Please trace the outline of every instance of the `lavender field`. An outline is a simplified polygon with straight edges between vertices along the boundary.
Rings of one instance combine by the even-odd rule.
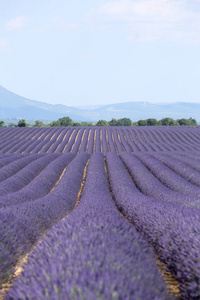
[[[90,300],[101,299],[129,300],[200,299],[200,127],[83,127],[39,128],[0,128],[0,277],[1,299],[67,300],[80,299]]]

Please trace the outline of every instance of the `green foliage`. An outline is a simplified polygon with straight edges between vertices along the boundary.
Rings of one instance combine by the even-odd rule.
[[[96,126],[109,126],[109,125],[108,121],[104,120],[99,120],[96,124]]]
[[[198,125],[197,121],[195,121],[197,120],[190,117],[189,119],[191,123],[191,125]]]
[[[191,123],[190,119],[189,119],[181,118],[183,119],[179,119],[178,118],[177,123],[182,126],[183,125],[191,125]]]
[[[167,117],[160,120],[158,120],[151,118],[143,120],[139,120],[139,121],[133,123],[134,126],[168,126],[185,125],[189,125],[187,126],[194,125],[198,125],[197,121],[196,120],[191,118],[189,119],[182,118],[182,119],[175,120],[171,118]]]
[[[43,122],[39,120],[36,120],[34,125],[32,126],[35,127],[44,127],[45,126]]]
[[[173,126],[177,125],[177,123],[174,119],[167,117],[168,118],[164,118],[159,121],[161,121],[161,125],[164,126]]]
[[[147,126],[147,120],[140,120],[136,123],[138,123],[138,126]]]
[[[72,126],[80,127],[81,125],[81,123],[77,122],[75,122],[75,124],[74,122]]]
[[[67,117],[62,117],[64,118],[60,118],[56,121],[54,121],[51,123],[50,124],[51,127],[64,127],[73,126],[73,120],[71,118]]]
[[[24,119],[22,119],[18,121],[17,127],[27,127],[28,125]]]
[[[59,118],[58,121],[60,122],[60,126],[63,127],[72,126],[73,124],[73,122],[71,118],[69,117],[62,117],[64,118]]]
[[[122,119],[118,119],[118,126],[132,126],[132,121],[128,118],[120,118]]]
[[[112,120],[108,122],[109,126],[118,126],[118,120],[114,118],[112,118]]]
[[[60,121],[56,120],[58,121],[52,121],[54,122],[50,123],[50,127],[60,127],[61,126]]]
[[[51,127],[58,127],[75,126],[73,127],[93,126],[93,123],[89,122],[73,122],[71,118],[67,117],[63,117],[65,118],[61,118],[56,121],[54,121],[48,125]]]
[[[93,126],[93,123],[89,122],[81,122],[81,126]]]
[[[154,118],[150,118],[142,120],[138,120],[138,121],[132,123],[131,119],[129,118],[122,118],[118,119],[112,118],[111,121],[101,120],[98,121],[95,125],[96,126],[168,126],[185,125],[189,126],[193,125],[194,126],[198,125],[197,121],[194,119],[190,117],[189,119],[181,118],[183,119],[174,120],[173,118],[167,117],[165,118],[160,119],[162,120],[158,120]],[[72,126],[77,127],[94,126],[94,123],[82,121],[84,122],[73,122],[73,120],[69,117],[64,117],[45,125],[42,121],[36,120],[34,125],[32,126],[35,127],[63,127]],[[28,126],[28,125],[25,120],[19,120],[18,124],[16,125],[13,123],[11,123],[7,126],[12,127],[16,126],[20,127],[24,127]],[[0,127],[5,126],[5,125],[4,121],[0,121]]]
[[[158,121],[157,120],[153,118],[149,118],[148,120],[147,118],[147,126],[156,126]]]
[[[4,127],[5,126],[5,122],[4,121],[0,121],[0,127]]]
[[[157,126],[162,126],[162,124],[161,120],[158,120],[157,122]]]

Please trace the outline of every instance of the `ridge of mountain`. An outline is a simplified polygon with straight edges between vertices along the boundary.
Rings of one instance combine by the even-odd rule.
[[[132,102],[119,103],[103,105],[85,105],[73,107],[60,104],[50,104],[43,102],[28,99],[18,95],[0,86],[0,120],[7,119],[19,118],[37,120],[35,119],[50,120],[56,120],[64,116],[68,116],[75,121],[91,121],[95,122],[101,119],[108,120],[108,121],[115,117],[117,119],[126,117],[131,119],[132,121],[136,121],[140,119],[155,118],[159,120],[164,117],[170,117],[175,119],[182,118],[187,118],[191,117],[197,119],[195,120],[200,121],[200,103],[179,102],[167,103]]]

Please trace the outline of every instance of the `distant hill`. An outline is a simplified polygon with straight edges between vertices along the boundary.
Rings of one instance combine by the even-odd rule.
[[[0,85],[0,119],[8,119],[17,118],[32,119],[55,120],[61,117],[68,115],[74,120],[81,120],[86,121],[83,115],[79,115],[79,109],[71,107],[66,106],[61,104],[55,105],[49,104],[42,102],[28,99],[11,92]]]
[[[194,117],[199,123],[200,119],[200,103],[194,103],[178,102],[163,104],[156,104],[145,102],[128,102],[126,103],[121,103],[109,105],[102,107],[95,111],[95,116],[104,116],[103,119],[110,120],[113,118],[120,119],[118,118],[126,117],[130,118],[132,121],[136,121],[140,119],[155,118],[158,120],[165,117],[170,117],[174,119]]]
[[[110,120],[113,118],[119,119],[125,117],[130,118],[133,122],[142,119],[153,118],[160,119],[164,117],[172,117],[173,119],[194,117],[199,123],[200,119],[200,103],[193,103],[179,102],[164,104],[156,104],[145,102],[134,102],[120,103],[101,106],[102,105],[94,106],[96,105],[86,106],[83,105],[79,107],[71,107],[59,104],[57,105],[48,104],[43,102],[31,100],[18,95],[9,91],[0,85],[0,120],[18,118],[30,119],[34,120],[38,119],[47,120],[56,120],[61,117],[68,116],[75,121],[93,121],[95,122],[101,119]]]

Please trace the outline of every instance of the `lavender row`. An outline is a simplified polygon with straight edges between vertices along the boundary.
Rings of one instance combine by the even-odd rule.
[[[80,129],[76,128],[77,129],[74,129],[72,134],[66,146],[63,151],[63,153],[68,152],[70,152],[73,147],[74,144],[76,139],[77,133],[78,133]]]
[[[40,198],[50,193],[59,179],[65,169],[68,165],[75,157],[71,152],[67,154],[63,154],[58,157],[58,154],[50,154],[45,156],[43,160],[46,161],[47,160],[51,159],[51,163],[36,177],[20,190],[3,196],[2,194],[0,197],[0,208],[5,207],[12,205],[21,204],[28,201],[32,201]],[[20,178],[16,179],[16,183],[20,182]]]
[[[140,151],[138,146],[137,146],[133,140],[131,133],[129,129],[124,128],[124,131],[128,142],[133,152],[137,152]]]
[[[12,286],[9,291],[5,296],[5,299],[11,299],[14,297],[21,299],[41,299],[45,300],[50,299],[86,299],[90,300],[97,299],[143,299],[147,300],[158,299],[170,299],[165,285],[156,265],[154,255],[147,243],[125,219],[120,214],[117,210],[113,202],[108,186],[104,165],[104,159],[102,154],[96,153],[92,155],[88,166],[85,185],[78,207],[63,221],[61,221],[48,232],[41,242],[30,255],[27,263],[21,276],[14,281]]]
[[[0,169],[0,182],[7,179],[8,178],[12,176],[21,170],[28,165],[28,164],[42,156],[43,155],[34,154],[36,155],[29,155],[18,159],[13,161],[8,164],[4,166]]]
[[[155,129],[154,130],[150,130],[149,128],[148,132],[150,136],[151,134],[152,139],[156,142],[158,142],[158,146],[159,145],[163,146],[166,151],[177,151],[177,147],[176,147],[168,141],[166,141],[159,132],[159,131]]]
[[[4,195],[18,191],[24,187],[32,181],[37,176],[42,172],[42,170],[46,168],[49,163],[50,163],[60,155],[58,154],[53,154],[49,155],[46,155],[41,157],[39,154],[38,159],[35,160],[30,163],[25,167],[14,175],[1,182],[0,183],[0,200],[3,195]]]
[[[155,143],[153,140],[153,135],[152,137],[151,132],[146,131],[142,129],[140,130],[145,138],[147,143],[149,143],[149,144],[152,148],[153,150],[158,152],[162,151],[166,151],[166,147],[161,144],[156,141]],[[169,149],[168,150],[169,152]]]
[[[124,152],[125,149],[123,145],[121,144],[120,137],[117,130],[111,130],[113,137],[114,142],[117,149],[117,151],[118,153],[123,152]]]
[[[154,150],[146,141],[143,135],[143,134],[142,130],[138,130],[137,128],[134,128],[133,131],[135,133],[136,137],[136,139],[140,141],[140,147],[143,147],[144,149],[144,151],[154,151]]]
[[[9,155],[1,155],[0,158],[1,156],[0,163],[0,168],[1,168],[19,159],[27,156],[28,155],[18,154],[11,154]]]
[[[79,149],[79,153],[86,152],[87,150],[88,138],[90,130],[88,127],[86,130],[85,128],[85,131],[82,142]]]
[[[105,128],[102,128],[102,149],[104,156],[108,151],[109,153],[109,147],[107,141],[107,133]]]
[[[133,150],[129,144],[125,133],[123,129],[121,128],[119,128],[118,131],[121,141],[122,144],[125,149],[125,151],[130,152],[134,151]]]
[[[2,130],[4,133],[0,138],[0,153],[4,154],[15,153],[51,153],[56,152],[60,153],[69,152],[79,153],[86,151],[91,154],[95,151],[104,153],[111,152],[117,153],[126,152],[171,152],[175,151],[182,152],[199,152],[199,136],[198,132],[199,128],[189,128],[181,130],[177,127],[170,128],[157,126],[149,128],[145,127],[128,127],[80,127],[76,128],[72,127],[64,128],[12,128],[5,133],[4,128],[0,129],[0,134]]]
[[[147,150],[144,145],[142,141],[140,140],[136,131],[134,130],[136,129],[130,129],[130,132],[132,140],[134,141],[137,146],[139,150],[139,151],[146,152]]]
[[[116,146],[115,142],[113,138],[112,129],[108,130],[110,129],[107,129],[107,136],[110,149],[110,151],[118,154],[118,150]]]
[[[60,129],[55,128],[54,129],[48,137],[48,139],[46,143],[41,149],[39,153],[48,153],[48,152],[50,148],[56,141],[60,134],[63,130],[63,128],[58,128]]]
[[[62,129],[61,131],[58,131],[58,136],[56,133],[55,135],[49,142],[50,147],[46,145],[45,145],[41,151],[42,152],[51,153],[55,153],[58,148],[67,134],[69,130],[70,129],[65,129],[63,130],[63,128],[59,128]]]
[[[90,155],[93,154],[94,150],[94,136],[95,130],[93,127],[90,131],[89,136],[87,147],[87,151]]]
[[[84,128],[81,129],[80,128],[77,134],[77,137],[71,149],[71,152],[75,154],[77,154],[79,151],[80,145],[82,140],[82,136],[84,132]]]
[[[5,147],[12,143],[13,141],[17,141],[17,138],[9,138],[11,137],[5,139],[1,139],[0,150],[1,150]],[[1,155],[3,154],[2,152]]]
[[[198,158],[197,160],[197,158],[193,156],[191,158],[190,154],[192,154],[187,152],[185,156],[184,153],[172,153],[174,152],[170,153],[167,152],[164,154],[175,159],[181,162],[186,164],[194,169],[198,171],[200,171],[200,162]]]
[[[183,299],[200,299],[200,258],[199,253],[200,241],[199,237],[200,223],[200,217],[196,210],[166,202],[163,202],[146,196],[137,189],[119,157],[109,152],[106,158],[108,169],[109,179],[113,196],[118,209],[123,213],[130,222],[134,224],[139,231],[143,232],[153,246],[160,259],[177,279],[179,282],[181,292]]]
[[[138,154],[134,154],[150,171],[155,177],[159,179],[162,183],[163,184],[172,190],[179,192],[186,195],[192,195],[198,197],[200,197],[200,188],[192,184],[179,175],[174,172],[164,164],[160,161],[153,157],[149,154],[142,153],[136,153]]]
[[[186,145],[191,148],[192,146],[192,149],[197,149],[198,151],[198,146],[200,146],[192,141],[191,140],[188,136],[187,134],[187,136],[183,133],[180,134],[179,131],[175,131],[174,130],[173,135],[177,137],[178,142],[180,143],[180,142]]]
[[[181,153],[180,152],[181,157],[194,159],[197,163],[197,160],[199,164],[200,160],[200,152],[198,151],[186,151]],[[179,153],[175,153],[178,154],[179,154]]]
[[[37,200],[14,206],[0,210],[0,234],[1,238],[0,243],[0,258],[1,262],[0,269],[0,285],[5,282],[12,273],[14,271],[13,268],[22,256],[29,252],[40,236],[49,228],[72,211],[75,206],[83,177],[84,168],[89,157],[89,154],[85,153],[77,156],[69,165],[58,185],[46,196]]]
[[[5,144],[1,150],[0,149],[0,154],[7,154],[7,150],[8,151],[17,145],[21,145],[22,142],[25,143],[23,142],[25,141],[20,141],[20,143],[18,139],[14,139],[10,141],[8,142],[10,143]]]
[[[61,142],[60,143],[60,144],[57,149],[56,152],[61,153],[63,153],[68,143],[69,140],[70,142],[70,139],[74,131],[74,128],[70,128],[66,133]]]
[[[185,151],[186,150],[193,150],[192,146],[187,145],[187,143],[180,140],[179,138],[179,141],[176,137],[176,134],[175,136],[172,130],[170,133],[166,130],[161,129],[160,132],[164,134],[165,138],[167,138],[170,142],[171,143],[176,147],[176,145],[179,149],[180,148]]]
[[[142,193],[148,196],[153,197],[159,200],[187,206],[192,206],[199,207],[199,201],[198,197],[183,194],[172,190],[160,182],[146,167],[141,161],[132,154],[127,153],[123,153],[119,155],[130,173],[136,185]]]
[[[95,152],[100,153],[101,151],[101,136],[100,138],[101,134],[101,131],[100,130],[96,130],[95,133],[96,142],[95,145]]]
[[[157,134],[157,138],[158,136],[163,142],[167,144],[167,147],[170,147],[176,151],[185,151],[184,148],[184,146],[182,146],[179,144],[175,143],[171,140],[169,138],[166,134],[166,130],[164,130],[164,133],[162,130],[156,129],[153,131],[151,131]]]
[[[44,132],[49,132],[49,128],[45,130],[45,128],[35,128],[35,130],[29,134],[28,139],[35,140],[35,139],[39,139],[46,133]]]
[[[184,178],[191,183],[200,187],[200,172],[199,172],[190,166],[185,163],[182,162],[177,159],[170,157],[165,154],[159,153],[151,153],[152,156],[159,160],[176,173]]]

